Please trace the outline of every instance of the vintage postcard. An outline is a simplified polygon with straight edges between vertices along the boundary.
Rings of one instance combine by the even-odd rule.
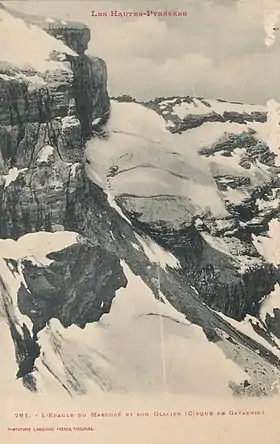
[[[0,397],[0,438],[3,444],[83,443],[100,444],[163,444],[187,442],[191,444],[278,444],[280,435],[279,391],[280,345],[280,2],[276,0],[95,0],[12,0],[0,2]]]

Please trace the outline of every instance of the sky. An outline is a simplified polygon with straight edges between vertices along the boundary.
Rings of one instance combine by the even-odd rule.
[[[191,95],[240,101],[250,103],[265,103],[272,98],[280,101],[280,31],[276,31],[274,44],[266,45],[267,35],[265,29],[268,15],[273,16],[280,11],[280,0],[129,0],[125,1],[103,0],[96,1],[80,0],[23,0],[5,2],[13,7],[25,12],[72,20],[82,21],[90,27],[92,38],[88,49],[92,55],[101,57],[107,62],[109,82],[109,91],[111,95],[129,94],[141,100],[147,100],[158,96]],[[144,11],[148,9],[187,11],[187,17],[141,17],[137,18],[105,17],[91,17],[91,10],[110,12],[110,10],[129,11]],[[277,27],[277,19],[273,22]]]

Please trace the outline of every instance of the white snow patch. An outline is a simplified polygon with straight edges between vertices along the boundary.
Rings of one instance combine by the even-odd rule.
[[[183,133],[181,138],[184,140],[184,144],[180,145],[180,153],[183,148],[186,152],[186,145],[197,151],[203,148],[208,147],[217,142],[217,140],[221,138],[227,134],[234,134],[239,135],[244,132],[249,131],[247,125],[243,124],[232,123],[226,122],[206,122],[202,126],[188,130]],[[175,134],[173,136],[178,139],[180,135]],[[223,156],[224,160],[230,159]]]
[[[67,116],[63,118],[62,119],[62,129],[66,129],[73,126],[80,126],[80,121],[74,116]]]
[[[176,102],[178,99],[179,98],[172,98],[174,99],[169,99],[169,103],[171,103],[171,104]]]
[[[124,220],[131,225],[132,225],[130,220],[126,217],[121,209],[117,204],[115,201],[113,196],[111,192],[107,189],[108,190],[104,190],[107,195],[107,199],[110,206],[115,209]]]
[[[245,193],[239,190],[235,189],[233,189],[229,187],[227,190],[228,191],[223,191],[222,194],[223,194],[225,199],[230,201],[232,203],[237,204],[237,205],[242,203],[247,196]]]
[[[46,145],[40,150],[38,158],[38,163],[48,162],[49,156],[50,156],[54,153],[54,149],[53,147],[49,145]]]
[[[16,78],[23,81],[28,83],[28,88],[29,92],[34,90],[39,89],[46,86],[46,83],[42,77],[36,74],[27,76],[21,73],[17,74],[16,73],[15,78]]]
[[[165,107],[169,105],[171,102],[171,100],[169,99],[165,99],[167,100],[162,101],[159,106],[161,107]]]
[[[215,100],[210,99],[206,101],[210,104],[211,108],[207,109],[212,110],[218,114],[222,115],[225,112],[236,112],[241,114],[246,113],[251,114],[249,113],[256,112],[266,112],[266,108],[265,105],[248,104],[242,103],[238,103],[222,102]]]
[[[267,117],[267,122],[263,123],[259,122],[249,123],[248,125],[257,132],[257,135],[259,139],[267,144],[271,152],[276,154],[275,162],[276,166],[280,166],[280,103],[274,99],[268,100],[266,105]]]
[[[25,280],[24,275],[24,267],[20,258],[18,261],[18,273],[20,278],[20,282],[22,283],[28,292],[29,292],[28,286]],[[38,263],[33,257],[29,258],[37,264],[41,266],[43,264]]]
[[[272,99],[267,102],[267,106],[268,116],[266,125],[263,126],[266,130],[265,138],[270,150],[276,154],[275,164],[280,167],[280,103],[273,99]]]
[[[236,329],[247,336],[263,346],[269,350],[277,356],[280,357],[280,349],[279,351],[277,347],[274,347],[267,342],[262,336],[258,335],[256,331],[253,329],[252,324],[258,325],[258,320],[250,315],[246,315],[245,319],[244,320],[240,322],[233,319],[227,316],[220,312],[216,312],[221,317],[234,327]]]
[[[225,254],[234,258],[236,258],[231,254],[231,250],[230,246],[224,239],[212,236],[212,235],[206,232],[201,232],[200,234],[209,245],[213,248]]]
[[[116,239],[112,231],[110,231],[110,234],[112,238],[116,241]]]
[[[10,239],[0,239],[0,257],[4,258],[17,260],[29,257],[34,257],[40,264],[48,265],[52,262],[46,256],[50,253],[60,251],[76,243],[78,234],[74,232],[63,231],[52,233],[42,232],[30,233],[20,237],[17,241]]]
[[[150,260],[151,262],[159,264],[164,270],[168,266],[172,268],[179,268],[180,264],[173,254],[165,250],[149,238],[144,238],[135,233],[137,239],[142,246],[146,255]]]
[[[214,112],[222,116],[224,112],[236,112],[241,114],[246,113],[251,113],[257,111],[261,112],[265,111],[265,106],[261,106],[248,104],[224,102],[219,102],[221,101],[211,99],[207,99],[207,103],[211,106],[208,106],[199,99],[193,97],[193,101],[191,103],[183,102],[180,104],[176,104],[173,108],[173,112],[182,120],[190,114],[195,115],[204,115],[209,114]]]
[[[59,62],[54,61],[50,59],[50,55],[54,51],[61,53],[66,53],[73,56],[78,55],[62,42],[49,35],[45,31],[34,25],[25,23],[21,18],[17,18],[1,8],[0,13],[0,46],[1,60],[5,61],[22,69],[34,69],[38,72],[44,72],[48,70],[52,70],[61,69],[69,71],[69,68]]]
[[[253,243],[258,252],[269,262],[277,266],[280,264],[280,251],[279,247],[280,243],[280,222],[274,218],[269,224],[268,237],[264,236],[258,236],[252,235]]]
[[[0,74],[0,79],[5,80],[3,81],[7,81],[11,80],[12,77],[5,74]]]
[[[99,118],[95,118],[92,122],[92,125],[95,126],[99,124],[101,120],[101,117],[97,117]]]
[[[187,115],[192,114],[198,115],[211,113],[209,112],[213,111],[202,103],[197,101],[197,103],[191,103],[191,104],[184,102],[180,104],[176,104],[173,108],[173,110],[174,114],[178,116],[180,119],[184,119]]]
[[[256,202],[257,206],[260,211],[265,210],[269,208],[277,209],[279,207],[280,203],[280,199],[278,198],[272,198],[271,200],[267,201],[261,199],[257,199]]]
[[[70,173],[73,178],[76,174],[77,169],[80,164],[80,163],[77,162],[77,163],[72,164],[71,166]]]
[[[66,55],[64,54],[59,54],[58,53],[57,58],[60,62],[64,62],[67,61]]]
[[[133,247],[135,249],[139,251],[141,251],[141,250],[138,245],[134,244],[136,243],[131,242],[131,244]]]
[[[167,120],[166,125],[167,123],[167,128],[171,128],[175,127],[175,123],[170,120]]]
[[[268,314],[272,317],[274,317],[274,314],[273,309],[279,309],[280,311],[280,288],[279,284],[276,284],[274,290],[267,296],[265,298],[261,305],[260,311],[260,315],[261,319],[265,322],[266,315]]]
[[[18,168],[14,167],[9,170],[7,175],[3,175],[3,178],[5,182],[5,188],[7,187],[18,178],[19,174],[28,170],[28,168],[24,168],[19,170]]]

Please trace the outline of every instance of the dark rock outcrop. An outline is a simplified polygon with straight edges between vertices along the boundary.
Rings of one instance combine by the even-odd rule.
[[[134,225],[153,238],[159,244],[171,252],[180,260],[182,276],[197,289],[202,299],[212,308],[228,316],[240,321],[249,313],[257,313],[257,308],[264,295],[269,294],[277,283],[278,275],[276,268],[272,265],[265,262],[259,255],[251,241],[240,235],[237,221],[230,218],[217,227],[215,221],[201,219],[201,226],[196,220],[190,221],[182,220],[180,225],[180,206],[175,198],[174,202],[179,210],[178,218],[169,223],[161,218],[159,213],[157,221],[149,220],[149,213],[145,212],[144,197],[142,205],[142,212],[135,210],[135,199],[118,197],[118,202],[125,214],[132,220]],[[221,235],[222,246],[215,239]],[[226,237],[226,232],[233,233]],[[259,286],[255,285],[257,278]]]
[[[65,214],[68,196],[76,187],[79,180],[79,170],[82,168],[78,166],[69,166],[57,156],[53,156],[53,158],[34,167],[22,172],[15,181],[11,183],[8,187],[2,190],[1,200],[0,231],[2,238],[12,238],[16,239],[25,234],[38,231],[49,231],[62,230],[65,223]]]
[[[269,332],[271,332],[276,338],[280,339],[280,310],[279,308],[275,308],[274,310],[273,308],[273,317],[271,314],[267,314],[265,320],[265,322],[268,328]]]
[[[48,33],[59,40],[61,40],[69,47],[74,50],[77,54],[81,55],[85,53],[88,48],[88,44],[91,38],[90,29],[85,25],[81,23],[75,22],[54,21],[52,22],[46,23],[46,21],[41,24],[42,28]]]
[[[81,123],[81,128],[82,134],[85,139],[91,136],[92,132],[92,122],[98,120],[99,127],[100,126],[105,123],[109,115],[109,98],[107,90],[107,70],[105,62],[98,58],[83,55],[77,58],[71,58],[71,64],[74,74],[73,91],[76,107],[76,113]]]
[[[26,286],[22,285],[18,293],[18,306],[22,314],[27,315],[33,323],[33,334],[36,335],[53,318],[58,319],[65,328],[73,324],[83,328],[89,323],[97,322],[104,313],[108,313],[117,289],[126,286],[127,281],[117,257],[110,253],[99,245],[93,245],[84,239],[61,251],[48,255],[49,259],[53,261],[49,266],[37,266],[27,261],[22,262]]]
[[[201,115],[193,115],[191,114],[187,116],[177,125],[176,129],[172,129],[171,132],[174,133],[178,132],[179,133],[190,129],[199,127],[208,122],[225,122],[226,120],[224,117],[217,113],[213,112],[210,112],[212,113]]]
[[[201,149],[200,154],[208,157],[218,153],[226,157],[231,157],[236,149],[241,148],[245,151],[241,158],[239,164],[245,169],[250,169],[252,164],[258,160],[261,163],[273,167],[275,164],[275,159],[276,155],[270,151],[268,145],[258,140],[256,136],[256,132],[251,129],[245,131],[240,134],[226,134],[219,140],[212,145]]]
[[[181,133],[201,126],[207,123],[232,123],[243,124],[245,125],[250,122],[256,122],[265,123],[267,120],[267,113],[264,111],[241,111],[220,111],[212,110],[212,102],[200,97],[176,97],[172,96],[167,98],[162,97],[158,97],[151,101],[147,102],[142,102],[143,105],[153,110],[161,115],[163,110],[161,104],[169,102],[164,109],[166,118],[174,124],[167,127],[171,133]],[[189,112],[183,117],[177,115],[172,108],[177,105],[183,105],[185,104],[191,105]],[[243,105],[242,103],[236,102],[228,102],[221,99],[217,99],[216,102],[237,105]],[[199,113],[192,112],[192,106],[194,109],[202,105],[204,106],[204,110]],[[122,101],[118,97],[117,101]]]
[[[45,31],[57,39],[63,41],[68,47],[72,49],[78,54],[83,54],[88,48],[88,44],[91,38],[90,29],[84,24],[80,22],[67,21],[61,20],[54,18],[35,15],[24,13],[18,10],[11,8],[0,3],[0,7],[1,7],[9,12],[15,17],[22,19],[27,23],[33,25],[37,26]]]

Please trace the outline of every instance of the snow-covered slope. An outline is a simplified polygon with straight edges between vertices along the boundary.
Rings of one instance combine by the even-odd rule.
[[[109,314],[102,317],[98,324],[90,324],[83,330],[73,326],[65,330],[57,321],[51,321],[50,326],[39,334],[39,343],[44,351],[38,365],[46,364],[64,385],[70,389],[71,375],[82,392],[95,391],[131,392],[136,391],[149,393],[170,391],[179,393],[206,394],[217,396],[230,394],[229,381],[238,383],[246,379],[246,375],[237,365],[225,360],[222,351],[207,341],[200,327],[190,325],[180,313],[155,299],[151,291],[140,278],[134,275],[124,262],[123,266],[128,282],[127,288],[118,291]],[[201,361],[201,353],[208,362],[206,378],[205,368]],[[59,360],[56,355],[55,348],[59,348]],[[209,386],[208,377],[213,382]],[[219,361],[219,370],[215,367]]]
[[[102,186],[109,189],[114,196],[128,193],[142,197],[151,197],[160,195],[184,197],[189,204],[194,214],[206,210],[210,201],[213,212],[217,215],[226,215],[226,211],[221,197],[207,165],[201,162],[195,149],[191,150],[185,150],[186,142],[183,137],[175,137],[166,130],[164,120],[154,112],[138,104],[111,102],[111,117],[108,123],[107,130],[110,135],[109,142],[105,139],[92,139],[88,144],[87,154],[91,164],[89,173],[96,182],[96,174],[100,178]]]
[[[243,166],[241,161],[247,154],[246,149],[250,143],[257,145],[256,150],[260,147],[265,151],[265,143],[271,142],[270,137],[274,117],[267,122],[261,123],[255,121],[240,123],[227,121],[213,122],[205,122],[201,126],[188,129],[180,134],[172,134],[167,130],[168,120],[164,112],[166,104],[173,103],[175,99],[159,102],[157,111],[135,103],[120,103],[113,101],[111,105],[111,116],[106,129],[110,135],[110,139],[93,139],[88,145],[87,153],[92,166],[89,174],[97,175],[103,186],[109,186],[114,195],[129,193],[147,197],[162,194],[187,197],[193,204],[203,211],[210,201],[212,214],[226,214],[222,198],[228,197],[220,192],[214,179],[217,175],[234,175],[238,177],[247,177],[255,185],[261,185],[270,178],[269,167],[257,159],[247,167]],[[252,112],[262,112],[266,115],[266,107],[249,106],[213,101],[202,101],[201,105],[210,113],[218,109],[221,114],[227,109],[248,110]],[[184,114],[180,116],[182,121],[191,112],[198,99],[191,104],[183,102],[180,106],[187,105]],[[239,191],[241,198],[246,198],[246,192]],[[174,106],[169,112],[175,115]],[[277,151],[274,142],[273,149]],[[233,200],[238,197],[233,194]],[[216,146],[219,141],[220,147]],[[231,192],[230,188],[226,191]]]
[[[43,73],[48,70],[65,69],[69,69],[63,62],[67,59],[55,60],[55,56],[61,54],[66,54],[76,56],[75,52],[65,45],[60,41],[49,35],[38,27],[31,24],[27,24],[22,19],[15,17],[6,10],[0,7],[0,44],[1,64],[6,63],[12,67],[22,70],[33,70],[38,73]],[[36,78],[39,79],[38,75]]]
[[[126,288],[117,291],[109,314],[104,315],[98,323],[90,323],[83,329],[73,325],[65,329],[58,320],[52,319],[38,335],[37,343],[40,348],[40,353],[35,362],[35,371],[31,379],[24,384],[40,393],[58,393],[62,392],[85,394],[109,391],[123,393],[138,391],[142,393],[165,392],[197,394],[215,396],[231,396],[231,384],[238,385],[250,377],[237,364],[227,359],[221,349],[207,340],[201,327],[187,321],[185,316],[172,307],[164,297],[162,301],[157,300],[149,287],[123,262],[122,267],[128,282]],[[2,296],[1,323],[5,340],[3,344],[9,351],[3,355],[3,364],[5,371],[1,377],[1,389],[3,393],[9,394],[20,389],[20,383],[15,384],[13,377],[17,370],[11,352],[13,347],[5,321],[6,315],[10,321],[10,327],[15,328],[19,336],[24,335],[27,327],[32,333],[32,324],[29,318],[20,313],[17,300],[18,289],[22,281],[29,292],[22,271],[16,273],[10,261],[7,263],[1,258],[1,272],[4,288]],[[6,247],[3,253],[5,257],[16,259],[25,257],[30,260],[38,267],[46,266],[49,260],[42,260],[43,249],[46,256],[56,249],[66,248],[66,243],[76,241],[72,233],[40,233],[26,236],[26,248],[15,250]],[[7,246],[13,241],[5,241]],[[19,243],[24,244],[20,238]]]
[[[126,215],[130,214],[134,221],[144,222],[153,230],[156,222],[163,222],[174,228],[190,226],[190,219],[197,216],[196,226],[207,245],[237,265],[242,280],[245,275],[263,267],[265,263],[273,263],[277,269],[278,262],[270,259],[272,251],[265,254],[261,246],[264,242],[271,243],[277,251],[279,231],[269,239],[260,237],[259,233],[270,236],[267,223],[274,224],[279,210],[278,190],[279,184],[277,164],[279,152],[276,143],[271,138],[271,131],[275,129],[278,113],[276,104],[271,100],[266,106],[235,104],[221,101],[194,99],[183,101],[175,98],[147,104],[113,102],[111,117],[105,129],[105,137],[94,139],[88,143],[87,154],[90,164],[88,171],[89,177],[117,199]],[[254,317],[249,313],[242,322],[224,316],[235,328],[279,355],[278,334],[256,317],[258,299],[253,304]],[[182,123],[191,115],[211,115],[217,113],[224,120],[216,121],[194,122],[193,128],[189,127],[182,131]],[[263,314],[268,301],[274,301],[277,312],[276,297],[278,285],[275,279],[275,290],[263,289],[259,312]],[[243,212],[253,204],[254,208],[250,215],[242,216]],[[157,227],[156,238],[165,242],[165,238]],[[175,199],[175,204],[170,207],[169,199]],[[210,220],[204,219],[208,210],[210,214]],[[170,119],[174,115],[171,135]],[[176,123],[178,131],[173,130]],[[206,229],[202,227],[207,220]],[[239,302],[232,300],[233,305]]]
[[[74,325],[65,329],[58,320],[53,320],[39,333],[38,344],[41,348],[40,357],[35,361],[38,374],[34,374],[37,381],[37,390],[44,392],[52,389],[57,390],[57,385],[66,389],[70,392],[74,389],[81,393],[106,390],[121,391],[125,392],[133,390],[150,391],[185,391],[191,393],[230,394],[229,381],[240,382],[246,375],[235,364],[225,361],[223,354],[215,345],[208,342],[200,327],[191,324],[169,304],[158,301],[140,277],[135,276],[124,261],[122,266],[128,281],[127,287],[118,291],[109,314],[103,316],[98,324],[88,324],[84,330]],[[60,232],[62,233],[36,233],[24,236],[17,242],[10,240],[1,240],[1,254],[3,258],[17,260],[30,260],[38,267],[49,265],[52,261],[46,258],[51,252],[60,250],[77,241],[74,233]],[[9,313],[18,332],[26,325],[32,332],[32,324],[28,317],[22,315],[18,309],[17,294],[21,282],[28,288],[23,276],[22,267],[16,273],[11,263],[1,259],[0,267],[3,284],[7,294],[2,300],[2,316]],[[6,392],[16,368],[11,372],[11,354],[3,354],[5,371],[1,379],[1,386]],[[209,363],[207,372],[212,381],[212,385],[208,385],[208,377],[204,378],[204,367],[201,361],[201,351]],[[7,335],[7,328],[2,317],[3,332]],[[12,347],[11,340],[5,340],[3,345]],[[218,373],[216,366],[217,360],[221,361]],[[197,373],[201,366],[201,374]],[[186,374],[186,364],[189,368]]]
[[[238,229],[245,231],[250,224],[256,224],[272,210],[277,210],[279,204],[275,194],[279,183],[274,157],[267,142],[271,122],[258,123],[214,122],[206,122],[199,126],[171,134],[162,111],[164,107],[174,103],[176,99],[157,102],[157,111],[138,103],[111,103],[111,117],[104,131],[110,136],[94,138],[88,143],[86,153],[89,161],[88,174],[91,179],[102,187],[121,204],[122,208],[136,214],[139,221],[155,225],[159,221],[170,227],[177,229],[190,226],[194,218],[204,218],[208,213],[211,217],[207,224],[214,225],[215,232],[236,234]],[[203,234],[204,239],[218,250],[238,256],[244,265],[254,258],[240,258],[242,247],[236,238],[235,248],[228,239],[221,238],[215,239],[209,231]],[[231,105],[238,110],[254,112],[265,111],[265,107],[238,105],[223,102],[203,100],[200,104],[211,111],[219,109],[220,113],[230,109]],[[250,199],[257,208],[248,219],[234,220],[233,214],[242,210]],[[194,99],[190,104],[185,102],[181,105],[195,106],[199,99]],[[269,128],[261,131],[254,129],[258,124]],[[271,190],[262,198],[262,189],[266,190],[269,185]],[[243,252],[246,256],[250,256],[243,247]],[[275,182],[274,186],[270,185],[272,178]]]
[[[204,115],[210,113],[208,112],[216,113],[221,116],[226,112],[242,114],[245,113],[251,114],[252,113],[262,112],[266,112],[266,106],[249,105],[241,103],[228,102],[221,100],[216,100],[197,98],[174,98],[172,99],[166,99],[159,102],[159,106],[163,114],[167,115],[169,113],[177,116],[182,120],[186,117],[191,114],[196,115]]]

